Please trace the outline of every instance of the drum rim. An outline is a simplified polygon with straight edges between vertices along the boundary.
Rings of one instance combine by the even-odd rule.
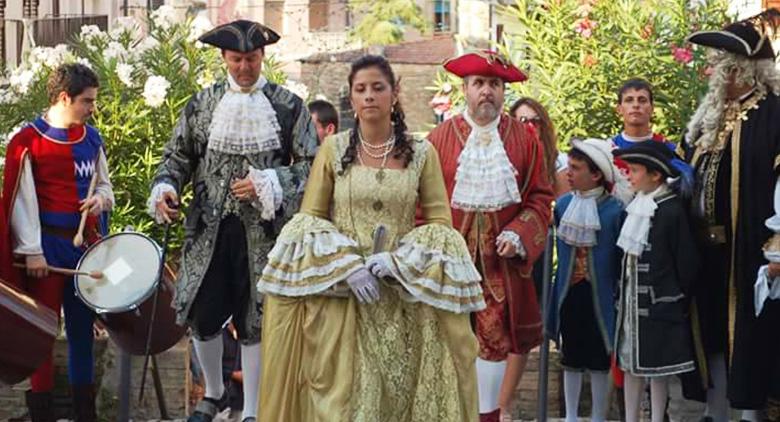
[[[78,299],[97,314],[103,314],[122,313],[135,310],[150,297],[159,286],[160,278],[161,274],[158,269],[158,274],[150,289],[139,298],[136,304],[119,307],[107,308],[98,306],[87,300],[83,297],[79,287],[78,280],[79,275],[74,275],[74,290]],[[131,231],[125,231],[111,234],[101,238],[99,241],[89,246],[79,259],[76,269],[80,271],[84,259],[89,253],[94,248],[103,242],[114,237],[129,235],[138,236],[148,241],[155,247],[158,252],[157,256],[159,265],[162,266],[162,251],[160,245],[151,237],[143,233]]]

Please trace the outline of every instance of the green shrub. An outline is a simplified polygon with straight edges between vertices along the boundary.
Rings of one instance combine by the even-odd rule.
[[[706,89],[704,49],[695,49],[685,43],[685,37],[694,31],[721,27],[728,20],[726,0],[705,0],[694,2],[687,0],[516,0],[515,5],[501,9],[502,20],[508,22],[505,42],[497,47],[530,76],[526,83],[509,85],[507,91],[507,106],[520,96],[530,96],[540,101],[548,110],[559,134],[559,146],[566,150],[571,137],[611,137],[621,129],[622,124],[615,111],[616,93],[622,82],[631,77],[644,77],[654,86],[655,96],[654,129],[675,141],[679,140],[686,123]],[[435,80],[433,89],[440,95],[450,87],[450,101],[456,110],[462,107],[463,101],[459,79],[442,71]]]
[[[127,225],[160,238],[160,232],[145,211],[150,188],[149,184],[161,155],[163,145],[169,138],[180,111],[193,94],[226,75],[219,51],[196,41],[198,36],[210,28],[207,20],[197,18],[179,22],[171,7],[163,6],[151,14],[147,24],[148,30],[145,34],[139,23],[131,18],[121,18],[110,32],[103,32],[94,26],[84,26],[80,35],[67,46],[63,44],[54,48],[36,47],[27,56],[21,66],[8,73],[10,85],[0,91],[0,134],[5,134],[0,143],[0,158],[4,157],[4,147],[11,133],[40,114],[46,107],[45,81],[52,69],[63,62],[79,61],[91,67],[99,75],[100,83],[97,110],[91,123],[99,130],[105,142],[116,201],[111,220],[112,231],[122,230]],[[286,83],[286,77],[273,57],[267,56],[264,65],[264,75],[273,82]]]

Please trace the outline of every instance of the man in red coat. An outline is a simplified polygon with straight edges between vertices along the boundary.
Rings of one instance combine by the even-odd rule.
[[[429,139],[438,151],[452,208],[454,225],[466,239],[473,258],[483,277],[482,283],[487,309],[474,314],[474,325],[480,346],[477,368],[481,422],[507,420],[512,396],[522,374],[528,352],[542,342],[541,318],[531,275],[533,263],[543,252],[553,196],[552,189],[546,176],[543,149],[535,134],[503,112],[505,82],[522,82],[527,76],[495,52],[469,53],[444,63],[445,69],[463,78],[467,110],[442,123],[430,133]]]

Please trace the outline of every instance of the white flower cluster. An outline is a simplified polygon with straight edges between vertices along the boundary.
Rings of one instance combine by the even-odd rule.
[[[28,58],[28,62],[31,68],[38,69],[39,64],[51,68],[55,68],[66,61],[70,57],[70,53],[66,44],[59,44],[54,47],[36,47],[31,50]]]
[[[119,39],[122,35],[127,34],[133,39],[137,38],[140,34],[141,27],[138,21],[133,16],[123,16],[115,19],[114,24],[109,33],[110,37],[113,39]]]
[[[104,34],[97,25],[82,25],[80,33],[80,37],[87,42],[91,41],[94,38],[98,37],[102,37]]]
[[[132,87],[133,85],[132,75],[134,71],[133,65],[126,63],[118,63],[116,67],[116,72],[120,81],[128,87]]]
[[[112,59],[115,59],[119,61],[126,60],[128,53],[124,46],[120,42],[114,41],[110,41],[107,46],[103,52],[103,57],[108,61]]]
[[[137,44],[133,50],[138,55],[142,54],[145,52],[155,48],[160,45],[159,41],[150,35],[145,37]]]
[[[88,59],[81,57],[79,57],[75,59],[76,64],[77,63],[79,63],[91,69],[92,69],[92,65],[90,61]]]
[[[147,105],[153,108],[156,108],[163,104],[167,95],[167,91],[170,87],[170,83],[162,76],[154,75],[149,77],[145,83],[142,95],[144,98]]]
[[[214,76],[209,72],[202,72],[198,77],[196,81],[199,86],[204,89],[214,84],[215,80]]]
[[[15,92],[23,95],[28,93],[30,87],[35,78],[36,74],[33,70],[22,67],[17,67],[11,74],[9,78],[10,87]]]
[[[168,30],[177,22],[178,18],[176,10],[172,6],[168,5],[162,5],[151,14],[151,17],[154,24],[164,30]]]
[[[199,48],[203,47],[203,43],[197,40],[201,36],[212,29],[213,29],[213,25],[207,17],[202,15],[198,15],[192,20],[190,24],[189,33],[187,39],[188,42],[194,42],[196,47]]]

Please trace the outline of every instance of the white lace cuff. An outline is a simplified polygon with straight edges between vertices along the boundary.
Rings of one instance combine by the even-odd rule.
[[[283,192],[278,177],[273,169],[258,170],[250,167],[249,177],[254,187],[256,195],[256,199],[252,202],[252,206],[261,211],[261,218],[266,221],[273,220],[275,216],[275,212],[281,207],[283,196]]]
[[[164,220],[161,215],[157,212],[156,206],[158,202],[162,200],[163,194],[168,192],[172,192],[176,193],[176,189],[169,183],[162,182],[155,185],[152,190],[150,195],[147,201],[147,214],[153,217],[158,224],[162,224]]]
[[[507,241],[511,243],[515,247],[516,251],[516,255],[524,259],[527,255],[526,251],[518,234],[514,232],[509,230],[505,230],[497,237],[497,241]]]

